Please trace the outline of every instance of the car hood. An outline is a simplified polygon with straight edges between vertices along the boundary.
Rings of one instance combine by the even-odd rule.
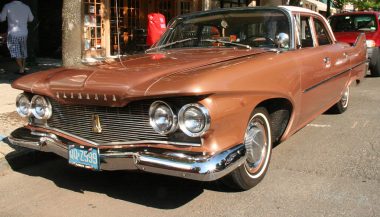
[[[149,88],[162,79],[175,73],[186,72],[225,62],[230,60],[234,60],[266,52],[264,49],[231,49],[215,48],[213,49],[181,49],[158,53],[152,53],[139,55],[135,55],[117,62],[78,69],[68,68],[60,68],[32,74],[22,77],[13,82],[12,87],[36,94],[40,94],[48,96],[64,103],[78,103],[78,101],[88,104],[107,104],[113,106],[123,106],[131,100],[138,98],[146,98]],[[149,92],[149,96],[164,94],[164,90],[153,93]],[[180,89],[177,93],[181,93]]]
[[[334,32],[335,37],[337,41],[345,42],[351,44],[351,45],[354,44],[359,34],[363,32]],[[367,41],[368,40],[375,40],[375,32],[364,32],[365,33]]]

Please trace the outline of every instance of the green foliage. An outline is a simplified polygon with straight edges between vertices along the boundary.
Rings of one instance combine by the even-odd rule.
[[[346,1],[353,4],[355,8],[358,8],[360,10],[366,10],[370,9],[379,10],[380,8],[380,1],[378,0],[338,0],[341,1]]]
[[[372,9],[380,11],[380,0],[331,0],[332,5],[336,8],[339,9],[343,9],[344,5],[348,4],[350,3],[354,5],[354,7],[359,9],[360,10],[365,10]],[[290,0],[289,3],[289,5],[297,6],[301,6],[300,5],[301,0]]]
[[[300,4],[301,0],[289,0],[289,5],[294,6],[300,6]]]
[[[344,5],[345,5],[351,2],[351,0],[333,0],[332,3],[334,7],[339,9],[343,9]]]

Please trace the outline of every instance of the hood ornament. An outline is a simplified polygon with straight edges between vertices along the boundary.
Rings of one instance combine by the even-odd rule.
[[[99,115],[93,114],[92,117],[92,131],[95,133],[102,133],[102,128],[101,121]]]

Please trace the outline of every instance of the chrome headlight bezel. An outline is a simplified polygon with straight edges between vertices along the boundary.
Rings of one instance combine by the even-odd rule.
[[[176,114],[173,111],[169,104],[163,101],[156,101],[152,103],[149,109],[149,118],[150,124],[155,131],[161,135],[166,135],[170,134],[174,132],[178,129],[178,118]],[[168,119],[170,123],[170,124],[165,130],[161,130],[158,126],[155,119],[155,113],[160,106],[166,107],[170,118]]]
[[[51,118],[52,114],[52,107],[50,102],[44,96],[36,95],[32,97],[31,104],[31,109],[33,116],[37,119],[42,120],[46,120],[50,118]],[[37,105],[38,107],[37,100],[40,99],[41,99],[41,103],[42,102],[40,106],[42,106],[45,110],[44,114],[42,117],[36,110]]]
[[[210,126],[211,120],[208,109],[204,106],[202,104],[196,103],[190,103],[192,104],[187,104],[182,107],[179,112],[179,126],[182,131],[187,135],[191,137],[197,137],[201,136],[208,130]],[[203,116],[204,121],[203,126],[203,127],[200,131],[194,132],[188,129],[186,126],[185,113],[191,108],[193,108],[199,111]]]
[[[22,117],[30,117],[32,113],[31,108],[31,101],[29,96],[24,93],[19,94],[16,98],[16,110],[18,114]],[[27,113],[23,113],[20,107],[21,106],[20,102],[23,98],[27,100],[28,102],[28,106]]]

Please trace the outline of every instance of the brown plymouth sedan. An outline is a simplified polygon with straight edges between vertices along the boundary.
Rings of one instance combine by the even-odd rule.
[[[29,123],[24,127],[16,130],[8,137],[12,144],[47,152],[52,152],[68,159],[69,164],[94,170],[139,170],[203,181],[211,181],[226,177],[238,189],[250,189],[262,179],[267,171],[273,145],[283,141],[330,108],[337,113],[343,113],[348,107],[350,85],[361,80],[367,69],[365,36],[360,35],[353,46],[336,41],[326,20],[319,14],[305,9],[292,7],[256,8],[225,9],[200,12],[178,17],[171,22],[166,32],[158,42],[144,54],[131,56],[115,63],[107,63],[79,69],[61,68],[28,75],[16,80],[11,86],[24,91],[17,99],[17,111],[21,116],[29,118]]]

